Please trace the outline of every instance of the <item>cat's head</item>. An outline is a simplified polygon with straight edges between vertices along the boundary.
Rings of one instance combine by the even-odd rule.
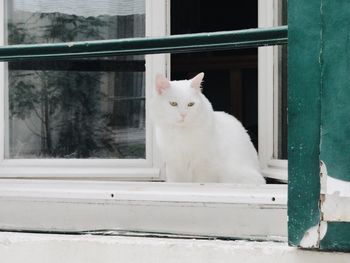
[[[192,124],[197,121],[202,114],[203,116],[203,111],[208,111],[208,103],[201,91],[201,84],[205,73],[200,73],[193,78],[189,80],[170,81],[164,75],[156,75],[155,94],[155,110],[154,114],[157,116],[157,120],[164,124],[171,125],[183,126]]]

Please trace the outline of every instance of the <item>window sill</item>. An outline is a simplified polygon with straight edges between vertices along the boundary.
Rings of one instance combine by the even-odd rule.
[[[40,179],[53,179],[81,180],[88,179],[93,180],[97,178],[100,180],[121,180],[146,181],[161,180],[160,173],[160,169],[156,168],[152,168],[150,163],[145,160],[122,160],[104,159],[105,160],[92,159],[14,159],[9,160],[0,160],[0,179]]]
[[[0,229],[13,230],[66,232],[98,231],[104,230],[133,231],[155,233],[165,233],[195,236],[235,238],[244,238],[260,240],[286,240],[287,232],[287,190],[285,185],[266,185],[262,187],[251,187],[223,184],[175,184],[156,182],[149,183],[133,182],[124,182],[41,180],[21,180],[5,179],[0,183],[0,206],[3,210],[0,214]]]
[[[252,263],[291,262],[295,263],[310,262],[326,263],[331,262],[348,262],[348,254],[327,252],[307,251],[289,247],[286,243],[274,242],[232,241],[208,240],[175,239],[165,238],[125,237],[116,236],[66,235],[19,233],[13,233],[1,232],[0,237],[0,252],[3,262],[21,262],[31,263],[49,262],[53,263],[60,262],[102,262],[144,262],[162,262],[166,263],[179,262],[241,262]]]
[[[262,169],[262,174],[266,177],[272,179],[274,179],[283,183],[287,183],[288,181],[288,161],[286,160],[272,159],[267,162],[266,167]]]

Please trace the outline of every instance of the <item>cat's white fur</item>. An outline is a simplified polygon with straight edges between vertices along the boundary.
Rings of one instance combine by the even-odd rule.
[[[256,184],[264,184],[265,180],[260,171],[257,153],[246,131],[238,120],[232,116],[223,112],[215,112],[207,98],[201,93],[201,83],[205,74],[201,73],[190,80],[170,81],[161,75],[157,75],[155,88],[156,92],[150,103],[151,115],[156,128],[156,139],[160,149],[161,155],[166,164],[166,177],[168,182],[202,182]],[[177,105],[171,105],[176,101]],[[191,107],[188,103],[194,103]]]

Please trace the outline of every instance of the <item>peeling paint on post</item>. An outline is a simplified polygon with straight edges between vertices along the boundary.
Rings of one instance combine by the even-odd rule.
[[[346,222],[350,222],[350,182],[331,177],[328,174],[327,168],[323,161],[321,161],[321,194],[320,196],[321,200],[320,204],[321,210],[321,220],[325,221]]]
[[[349,32],[350,24],[350,2],[346,0],[315,0],[305,1],[289,0],[289,7],[289,144],[289,241],[291,245],[328,250],[350,251],[350,142],[349,138],[350,130],[350,36]]]

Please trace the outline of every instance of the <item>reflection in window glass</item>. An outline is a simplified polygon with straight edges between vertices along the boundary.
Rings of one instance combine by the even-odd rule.
[[[145,158],[145,66],[144,56],[129,56],[125,57],[94,59],[80,59],[49,61],[15,62],[8,63],[8,101],[7,158]],[[124,1],[104,0],[100,1],[84,0],[71,1],[67,0],[16,0],[7,2],[7,44],[48,43],[108,39],[145,36],[145,0]]]
[[[277,97],[278,101],[277,110],[277,114],[278,116],[276,126],[277,124],[277,145],[275,145],[274,157],[278,159],[288,159],[288,134],[287,111],[288,106],[287,101],[287,88],[288,90],[287,76],[288,50],[287,45],[283,45],[278,47],[278,84]],[[279,6],[279,25],[287,25],[287,0],[282,1],[278,2]]]

